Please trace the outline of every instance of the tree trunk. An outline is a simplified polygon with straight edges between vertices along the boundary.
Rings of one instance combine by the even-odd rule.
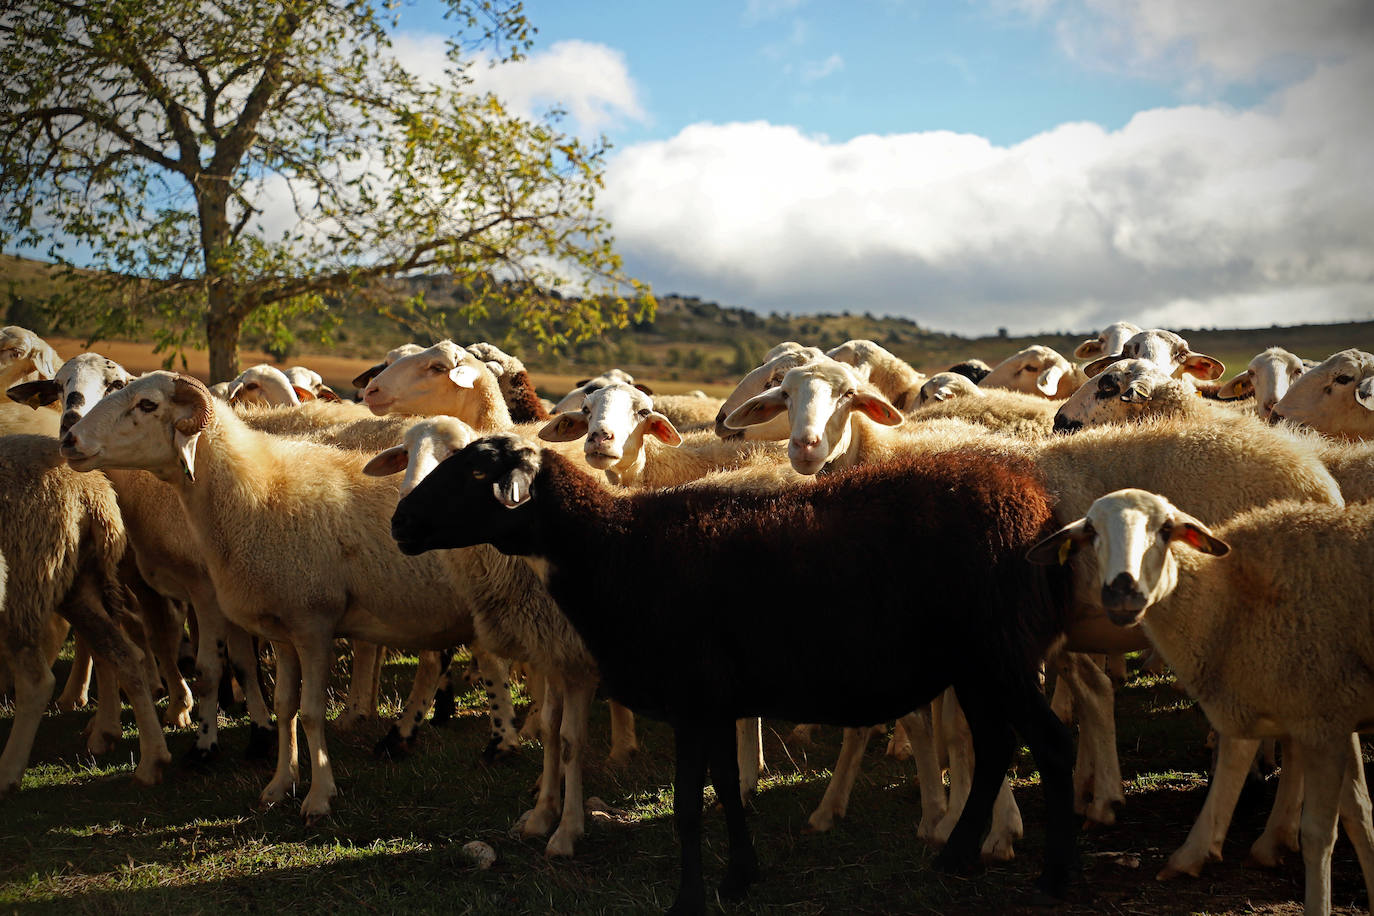
[[[210,365],[209,378],[210,383],[232,380],[239,375],[238,344],[242,321],[230,313],[228,302],[216,302],[218,292],[222,297],[227,291],[217,291],[212,287],[209,297],[209,312],[206,319],[206,328],[209,350]]]
[[[233,267],[230,252],[230,231],[228,219],[228,177],[201,173],[194,181],[197,200],[206,283],[207,308],[206,325],[211,383],[230,380],[238,375],[238,340],[244,317],[240,313],[231,276]]]

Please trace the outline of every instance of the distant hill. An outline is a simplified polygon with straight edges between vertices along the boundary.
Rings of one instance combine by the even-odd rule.
[[[308,315],[292,324],[299,340],[292,351],[277,355],[294,360],[316,352],[346,359],[371,359],[404,342],[427,344],[447,336],[462,341],[490,340],[515,353],[540,372],[568,376],[589,375],[611,366],[622,366],[639,377],[715,387],[731,385],[777,342],[791,340],[828,348],[853,338],[873,339],[923,371],[935,371],[973,356],[994,364],[1030,343],[1043,343],[1067,355],[1097,329],[1085,328],[1070,333],[971,338],[931,331],[906,318],[868,314],[766,315],[678,294],[661,295],[655,320],[606,333],[561,355],[540,354],[511,337],[509,323],[498,315],[471,323],[458,314],[464,300],[462,286],[446,275],[387,280],[327,302],[330,316],[339,320],[331,347],[311,341],[319,320]],[[1278,345],[1315,360],[1347,347],[1374,350],[1374,321],[1352,323],[1247,329],[1177,329],[1196,350],[1213,356],[1236,369],[1265,347]],[[24,324],[41,333],[81,338],[91,329],[54,324],[44,305],[62,286],[51,264],[5,254],[0,257],[0,313],[5,324]],[[424,304],[417,312],[407,309],[405,303],[418,295]],[[244,349],[269,349],[249,336],[244,339]]]

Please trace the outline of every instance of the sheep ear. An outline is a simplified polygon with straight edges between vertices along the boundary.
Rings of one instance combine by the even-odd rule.
[[[1073,358],[1080,360],[1085,360],[1094,359],[1103,355],[1104,343],[1101,339],[1094,339],[1080,343],[1073,352]]]
[[[1235,376],[1221,385],[1217,390],[1216,396],[1218,400],[1227,401],[1243,399],[1254,395],[1254,387],[1253,378],[1247,370]]]
[[[55,351],[46,348],[42,348],[31,352],[30,357],[36,369],[48,379],[52,379],[60,367],[60,360],[56,355]]]
[[[539,430],[538,437],[546,441],[557,442],[574,441],[586,435],[589,425],[587,416],[577,411],[571,411],[558,414]]]
[[[857,392],[853,400],[853,408],[858,410],[875,422],[888,426],[898,426],[905,420],[902,414],[890,403],[879,395],[867,392]]]
[[[478,369],[474,366],[462,364],[457,366],[448,373],[450,379],[460,388],[472,389],[479,374]]]
[[[1122,352],[1114,355],[1100,357],[1084,365],[1082,369],[1086,377],[1091,378],[1099,374],[1114,362],[1126,358]]]
[[[534,473],[531,469],[522,466],[514,468],[503,477],[492,485],[494,495],[501,504],[508,508],[515,508],[529,500],[532,495],[532,485]]]
[[[1041,371],[1037,379],[1037,389],[1047,396],[1052,397],[1057,393],[1060,381],[1065,373],[1063,367],[1057,364],[1052,364]]]
[[[682,437],[668,418],[661,413],[653,412],[640,423],[644,432],[673,447],[681,445]]]
[[[579,389],[586,384],[592,380],[588,378],[577,381],[575,385],[574,384],[574,389]]]
[[[1090,522],[1085,517],[1062,528],[1057,532],[1045,538],[1032,547],[1026,555],[1028,561],[1041,565],[1064,565],[1073,553],[1090,541],[1094,533]]]
[[[731,429],[742,429],[767,422],[787,408],[781,388],[772,388],[747,400],[724,419],[724,425]]]
[[[342,402],[341,397],[329,387],[323,387],[317,396],[319,400],[338,403]]]
[[[194,483],[195,456],[198,439],[213,415],[213,398],[208,389],[199,381],[189,376],[177,375],[174,380],[174,388],[171,400],[173,404],[188,408],[174,422],[174,446],[178,451],[181,467],[187,479]]]
[[[317,398],[313,391],[300,386],[292,385],[292,388],[299,400],[303,402],[317,400]]]
[[[1146,379],[1136,379],[1129,384],[1119,397],[1122,402],[1129,403],[1142,403],[1151,400],[1153,387]]]
[[[363,473],[368,476],[379,477],[390,476],[404,471],[408,466],[408,454],[404,446],[394,446],[379,453],[367,462],[363,469]]]
[[[634,383],[633,387],[650,396],[653,396],[654,392],[649,386],[639,383]]]
[[[225,399],[228,403],[233,404],[238,403],[241,394],[244,388],[243,382],[233,382],[225,393]]]
[[[25,404],[35,409],[45,405],[52,404],[60,398],[62,391],[62,386],[52,378],[23,383],[10,387],[7,391],[8,397],[13,401],[20,404]]]
[[[357,388],[363,388],[369,384],[372,379],[383,371],[388,365],[384,362],[374,365],[361,373],[352,380],[351,384]]]
[[[1218,557],[1226,555],[1230,550],[1229,545],[1217,538],[1203,525],[1191,517],[1181,516],[1173,521],[1168,538],[1170,542],[1181,542],[1203,553]]]
[[[1370,376],[1362,381],[1357,388],[1355,394],[1356,401],[1369,410],[1374,411],[1374,376]]]
[[[483,363],[488,370],[495,376],[499,378],[504,374],[505,370],[502,364],[494,360],[484,360]]]
[[[1220,378],[1224,373],[1225,367],[1223,363],[1205,354],[1192,354],[1182,363],[1182,372],[1203,380],[1211,381]]]

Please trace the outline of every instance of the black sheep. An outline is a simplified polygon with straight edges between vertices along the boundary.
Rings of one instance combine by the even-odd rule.
[[[726,817],[730,844],[722,897],[740,896],[757,874],[757,865],[738,792],[734,720],[759,715],[853,727],[897,717],[954,686],[972,729],[976,760],[972,793],[939,861],[943,868],[963,868],[977,861],[978,845],[1013,750],[1013,730],[1029,744],[1041,772],[1048,807],[1044,890],[1061,895],[1075,856],[1070,737],[1038,689],[1037,665],[1062,628],[1068,581],[1059,567],[1047,573],[1023,560],[1026,550],[1054,527],[1048,495],[1032,470],[970,453],[948,453],[848,471],[772,494],[733,494],[700,487],[613,497],[563,457],[509,434],[480,439],[446,460],[397,506],[391,531],[405,554],[488,542],[504,553],[545,558],[550,592],[587,643],[611,695],[637,712],[666,720],[675,730],[676,756],[674,813],[681,845],[681,886],[671,912],[700,912],[705,901],[700,848],[701,796],[708,767]],[[784,570],[799,581],[792,596],[779,598],[776,577]],[[818,677],[822,670],[848,672],[842,679]]]

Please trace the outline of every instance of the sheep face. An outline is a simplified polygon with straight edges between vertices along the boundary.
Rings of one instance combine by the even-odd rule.
[[[1024,349],[998,364],[978,385],[987,388],[1003,388],[1048,398],[1067,396],[1073,384],[1073,368],[1064,357],[1049,347],[1035,345]]]
[[[412,556],[432,549],[453,549],[487,542],[506,554],[529,554],[534,548],[531,535],[533,484],[540,467],[540,454],[531,444],[517,436],[505,434],[478,439],[438,464],[413,490],[399,501],[392,520],[392,535],[402,553]]]
[[[27,382],[10,388],[8,392],[11,399],[35,408],[61,400],[64,408],[60,424],[60,431],[63,435],[97,403],[107,395],[124,387],[133,378],[122,366],[98,354],[87,352],[79,355],[65,362],[52,379]]]
[[[370,460],[362,470],[368,476],[387,476],[404,471],[405,476],[400,487],[401,496],[408,494],[443,461],[464,447],[475,438],[473,431],[463,421],[450,417],[435,417],[413,425],[406,431],[403,444],[383,451]]]
[[[953,372],[941,372],[931,376],[920,388],[917,401],[918,408],[927,404],[941,402],[958,397],[986,397],[975,383],[965,375]]]
[[[259,364],[242,371],[229,385],[227,401],[232,404],[244,404],[267,407],[288,406],[297,407],[304,400],[315,400],[315,394],[304,387],[296,386],[283,371],[267,364]]]
[[[473,390],[476,381],[486,369],[473,355],[450,341],[442,341],[426,349],[397,359],[371,380],[364,393],[363,402],[378,416],[394,414],[431,415],[445,412],[455,391]]]
[[[726,418],[726,427],[741,428],[767,422],[785,412],[790,423],[789,459],[794,469],[803,475],[814,475],[848,447],[850,416],[855,409],[882,425],[895,426],[904,422],[901,413],[877,393],[863,387],[849,366],[827,358],[788,371],[779,385],[751,398]]]
[[[716,434],[723,439],[744,438],[755,441],[776,441],[788,438],[788,424],[786,418],[779,415],[769,422],[754,425],[742,430],[729,427],[725,420],[749,399],[779,386],[788,371],[819,359],[824,355],[818,348],[808,347],[789,341],[778,345],[770,351],[763,364],[747,373],[725,400],[716,417]]]
[[[352,382],[355,388],[363,389],[379,374],[398,359],[420,352],[424,349],[416,344],[404,344],[389,351],[384,361],[369,368],[354,378]]]
[[[1068,398],[1056,413],[1053,428],[1056,433],[1072,433],[1084,427],[1133,421],[1146,412],[1157,388],[1175,382],[1153,363],[1144,360],[1126,359],[1114,363],[1106,370],[1084,384]]]
[[[1207,554],[1224,556],[1230,547],[1215,537],[1201,522],[1178,509],[1162,496],[1139,489],[1124,489],[1097,498],[1085,516],[1038,543],[1028,554],[1028,560],[1047,565],[1067,562],[1068,557],[1082,546],[1091,545],[1096,556],[1100,587],[1100,604],[1114,624],[1129,626],[1139,623],[1147,609],[1172,593],[1178,582],[1177,562],[1170,551],[1171,544],[1180,543]]]
[[[637,384],[630,374],[618,368],[614,368],[594,378],[582,380],[555,405],[553,413],[562,413],[578,410],[589,395],[598,390],[612,384],[622,384],[634,387],[648,395],[652,395],[652,390],[645,386]]]
[[[1272,409],[1271,420],[1283,420],[1306,426],[1328,435],[1351,440],[1374,439],[1374,355],[1353,348],[1334,354],[1298,378]]]
[[[590,393],[579,410],[561,413],[540,430],[540,438],[550,441],[572,441],[585,435],[584,453],[587,464],[599,470],[613,469],[638,459],[642,453],[644,437],[649,434],[674,447],[683,441],[672,423],[662,414],[656,411],[650,397],[638,389],[622,383],[613,383]]]
[[[1133,335],[1143,330],[1130,322],[1120,321],[1109,325],[1100,332],[1097,337],[1084,341],[1077,346],[1073,353],[1074,358],[1080,360],[1094,360],[1101,357],[1121,353],[1124,345]]]
[[[291,385],[296,391],[301,400],[317,399],[337,402],[341,400],[335,392],[324,384],[324,380],[320,374],[306,367],[296,366],[285,369],[285,375]]]
[[[1152,329],[1138,332],[1129,339],[1118,353],[1099,358],[1082,367],[1084,374],[1091,378],[1116,361],[1125,358],[1149,360],[1176,379],[1186,374],[1204,380],[1216,380],[1224,373],[1224,364],[1209,356],[1192,352],[1187,341],[1178,334],[1163,329]]]
[[[1288,389],[1311,365],[1282,347],[1271,347],[1252,358],[1246,370],[1224,383],[1218,390],[1218,400],[1238,400],[1253,396],[1256,401],[1256,408],[1261,418],[1268,419],[1275,405],[1286,393]]]
[[[212,397],[205,385],[190,377],[159,371],[142,376],[104,398],[67,432],[62,439],[61,453],[75,471],[88,471],[104,467],[148,470],[165,480],[194,479],[196,443],[213,414]]]
[[[60,361],[50,346],[33,332],[18,326],[0,327],[0,382],[6,387],[29,376],[51,380],[59,367]]]

